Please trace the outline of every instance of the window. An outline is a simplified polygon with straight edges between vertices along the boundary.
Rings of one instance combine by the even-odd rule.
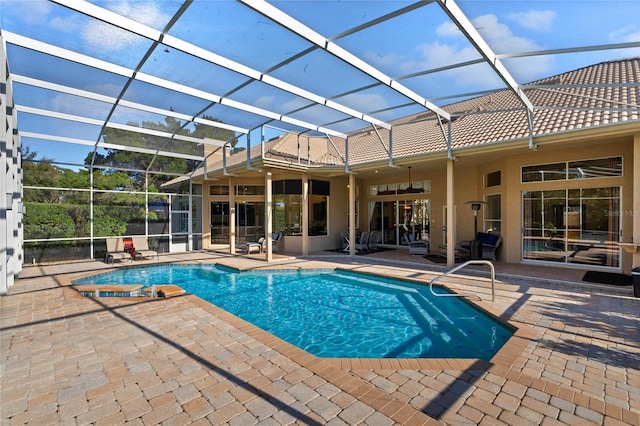
[[[209,190],[209,195],[229,195],[229,186],[227,185],[210,185]]]
[[[282,180],[272,182],[274,198],[274,225],[275,231],[281,231],[285,235],[302,235],[302,180]],[[308,201],[309,209],[308,236],[328,235],[328,210],[330,187],[329,181],[309,180],[309,194]]]
[[[620,211],[620,187],[605,187],[540,191],[526,191],[522,192],[523,208],[523,259],[528,260],[599,266],[616,268],[620,266],[619,249],[620,217],[615,213]]]
[[[401,195],[409,193],[431,193],[431,180],[426,181],[404,182],[392,184],[388,184],[369,186],[368,189],[368,194],[371,196],[396,195]]]
[[[264,185],[235,185],[235,195],[241,196],[258,195],[265,195],[265,189]]]
[[[583,179],[622,176],[622,157],[605,158],[566,162],[522,167],[522,183],[531,182],[576,179]]]
[[[491,187],[500,186],[501,184],[501,171],[499,170],[497,171],[496,171],[485,174],[485,187],[487,188]]]
[[[522,182],[534,182],[545,181],[562,180],[566,180],[566,163],[555,163],[553,164],[531,166],[526,166],[522,167]]]
[[[501,194],[491,194],[485,196],[484,217],[484,232],[501,232]]]
[[[569,179],[580,179],[617,176],[622,176],[622,157],[614,157],[612,158],[608,158],[573,162],[569,162]]]

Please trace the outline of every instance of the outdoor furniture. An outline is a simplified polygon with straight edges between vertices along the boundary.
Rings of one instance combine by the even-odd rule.
[[[104,260],[108,263],[112,263],[116,260],[121,261],[127,261],[131,260],[131,256],[129,252],[126,252],[124,246],[123,239],[119,237],[113,238],[106,238],[106,245],[107,249]]]
[[[278,252],[280,251],[279,244],[282,239],[282,233],[280,232],[273,232],[272,235],[272,252]],[[266,239],[263,245],[263,252],[266,248]]]
[[[355,244],[354,247],[356,251],[365,252],[369,252],[369,247],[368,245],[370,232],[366,231],[364,231],[360,236],[360,237]]]
[[[343,251],[348,252],[350,249],[349,230],[343,230],[342,232],[341,230],[341,235],[343,247],[342,248]]]
[[[369,251],[376,251],[378,250],[378,246],[382,243],[382,234],[380,231],[374,230],[375,231],[371,231],[369,236],[368,243],[368,247]]]
[[[477,232],[475,241],[479,241],[482,245],[481,259],[497,260],[496,256],[496,252],[501,243],[502,240],[499,234],[493,233]],[[462,256],[469,257],[471,254],[472,241],[466,240],[468,241],[461,241],[458,246],[458,247]]]
[[[410,233],[405,236],[405,241],[409,246],[409,255],[420,255],[425,256],[429,254],[430,248],[430,244],[428,240],[416,240],[413,234]]]
[[[159,255],[157,251],[151,250],[149,248],[147,238],[142,236],[134,236],[132,238],[134,253],[134,259],[139,259],[151,257],[156,257],[159,261]]]
[[[447,258],[447,246],[448,245],[444,244],[438,246],[438,256],[439,256],[445,259]],[[454,261],[460,261],[462,257],[460,248],[456,247],[454,247]]]
[[[254,251],[258,251],[256,252],[261,253],[263,252],[263,247],[265,239],[264,237],[260,237],[257,242],[247,242],[246,245],[246,250],[247,254],[251,254],[253,250]]]

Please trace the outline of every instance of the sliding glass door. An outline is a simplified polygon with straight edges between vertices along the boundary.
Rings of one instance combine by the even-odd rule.
[[[404,244],[410,233],[416,239],[429,239],[429,226],[430,208],[428,199],[417,199],[413,200],[379,201],[369,203],[369,231],[380,231],[382,234],[382,244],[397,245]]]
[[[589,265],[618,268],[620,264],[618,241],[620,233],[620,187],[608,187],[606,188],[589,188],[543,191],[526,191],[522,193],[523,213],[523,259],[528,260]]]

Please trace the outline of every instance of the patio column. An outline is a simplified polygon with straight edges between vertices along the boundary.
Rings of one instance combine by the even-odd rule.
[[[273,226],[272,222],[273,212],[272,187],[272,174],[269,170],[265,174],[265,231],[266,253],[266,259],[268,262],[272,261],[273,256],[272,249],[272,238]]]
[[[308,176],[305,172],[302,175],[302,219],[301,223],[302,231],[302,256],[308,256],[309,252],[308,230],[309,218],[309,211],[308,192],[309,186]]]
[[[447,267],[452,268],[455,264],[456,227],[455,218],[455,201],[454,178],[454,159],[448,159],[447,162],[446,198],[447,206],[447,227],[446,231],[447,239],[446,243],[447,249]]]
[[[349,240],[351,243],[349,246],[349,255],[353,256],[356,254],[355,250],[356,234],[355,211],[355,175],[352,173],[349,174],[348,197],[349,215],[348,219],[349,223]]]
[[[235,195],[233,177],[229,176],[228,182],[229,190],[229,234],[230,254],[234,255],[236,252],[236,210]]]
[[[632,242],[637,245],[640,245],[640,132],[634,133],[633,158],[633,203],[632,226],[633,233],[632,236]],[[632,268],[640,266],[640,253],[636,250],[632,258]]]

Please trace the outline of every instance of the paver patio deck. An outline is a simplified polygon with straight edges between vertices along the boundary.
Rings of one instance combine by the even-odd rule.
[[[94,272],[128,266],[89,261],[26,268],[9,294],[0,298],[1,389],[0,394],[1,424],[194,424],[358,424],[381,425],[404,424],[509,424],[574,424],[639,425],[640,421],[640,299],[634,298],[629,287],[599,286],[578,282],[584,271],[497,264],[496,301],[490,301],[490,285],[483,270],[475,271],[480,278],[457,274],[442,282],[460,292],[477,291],[486,299],[477,305],[519,328],[517,333],[490,362],[474,360],[319,359],[192,295],[164,299],[83,297],[69,285],[72,279]],[[300,259],[279,255],[274,262],[266,263],[263,255],[231,256],[213,252],[161,255],[160,262],[222,263],[241,268],[310,268],[336,266],[427,282],[446,268],[399,253],[383,252],[375,256],[316,256]],[[157,263],[147,259],[134,265]]]

